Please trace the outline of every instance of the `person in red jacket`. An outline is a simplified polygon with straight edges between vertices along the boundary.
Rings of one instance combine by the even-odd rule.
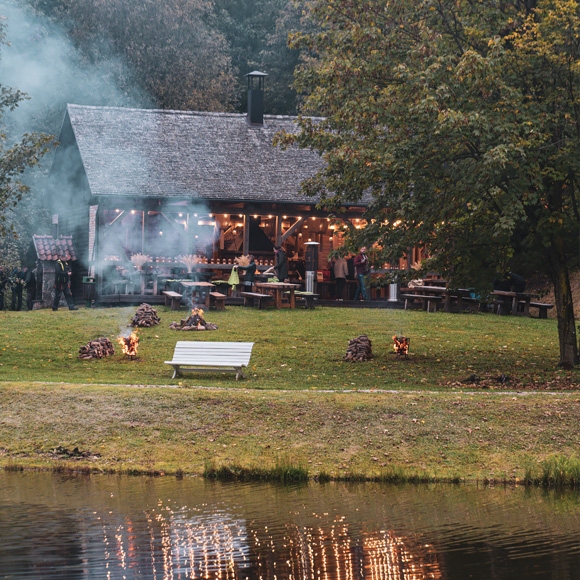
[[[355,274],[358,282],[358,286],[354,298],[355,302],[361,295],[363,301],[368,301],[369,298],[366,287],[366,276],[370,268],[369,265],[368,258],[366,255],[367,248],[363,246],[360,250],[359,254],[354,258],[354,264]]]

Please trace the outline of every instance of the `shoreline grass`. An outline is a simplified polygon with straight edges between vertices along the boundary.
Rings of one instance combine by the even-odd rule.
[[[185,314],[157,308],[162,324],[139,330],[140,346],[137,360],[129,360],[119,353],[105,359],[84,361],[77,358],[79,347],[102,335],[115,341],[135,312],[135,308],[68,311],[0,312],[0,469],[45,469],[114,473],[268,479],[274,481],[327,480],[405,482],[471,482],[577,486],[580,479],[580,432],[580,396],[578,372],[557,370],[557,330],[555,321],[513,317],[338,308],[275,311],[230,307],[224,312],[206,312],[206,320],[219,324],[216,332],[184,333],[168,329],[170,322]],[[236,381],[232,374],[193,375],[173,380],[167,364],[177,340],[235,340],[256,342],[246,380]],[[363,364],[342,361],[349,339],[366,333],[373,343],[373,359]],[[392,335],[412,336],[410,360],[397,360],[392,350]]]

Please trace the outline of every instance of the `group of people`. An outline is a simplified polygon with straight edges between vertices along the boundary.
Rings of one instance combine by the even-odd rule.
[[[357,288],[355,292],[354,300],[368,301],[370,297],[366,286],[367,276],[370,271],[370,263],[367,254],[367,248],[363,246],[353,260],[354,270],[354,274],[357,281]],[[349,275],[348,263],[346,257],[343,256],[336,259],[334,263],[333,270],[336,287],[336,297],[338,301],[343,301],[346,287],[346,281]]]
[[[9,276],[7,273],[5,267],[0,265],[0,311],[5,309],[7,305],[5,302],[5,294],[8,287],[11,291],[11,310],[16,311],[21,311],[23,304],[23,292],[26,288],[26,304],[27,310],[32,310],[34,301],[36,300],[36,270],[31,269],[26,264],[20,268],[15,268]],[[52,309],[57,310],[62,296],[63,295],[70,310],[78,310],[75,304],[71,291],[71,279],[72,271],[69,262],[70,256],[66,255],[65,259],[58,259],[55,264],[55,285],[54,283],[55,294]]]
[[[0,266],[0,310],[4,310],[6,306],[5,301],[5,293],[7,288],[11,288],[11,310],[18,311],[22,310],[23,298],[23,290],[26,289],[26,305],[28,310],[32,310],[34,301],[36,297],[36,281],[35,272],[25,265],[20,269],[15,267],[10,276],[6,273],[4,266]]]
[[[289,279],[287,255],[282,246],[274,246],[275,262],[273,269],[277,278],[281,282],[287,282]],[[249,261],[248,265],[236,265],[234,269],[239,270],[244,270],[244,276],[243,285],[247,291],[251,291],[254,286],[257,265],[255,261],[255,257],[250,253],[248,257]]]
[[[366,284],[366,280],[367,276],[370,271],[370,263],[367,254],[367,247],[362,247],[354,259],[354,273],[358,283],[354,298],[355,301],[358,300],[368,301],[370,299]],[[343,256],[336,259],[334,263],[334,276],[336,283],[336,295],[338,300],[343,301],[346,285],[346,281],[349,275],[347,259]],[[274,247],[275,259],[275,263],[272,269],[275,272],[277,279],[282,282],[287,282],[289,279],[288,262],[286,253],[281,246]],[[248,265],[238,265],[235,269],[244,271],[244,279],[242,283],[246,290],[251,290],[254,285],[257,267],[254,256],[250,254]]]

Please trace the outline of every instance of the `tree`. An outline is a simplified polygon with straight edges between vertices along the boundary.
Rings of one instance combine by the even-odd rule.
[[[40,159],[49,149],[54,140],[51,136],[40,134],[25,134],[18,140],[9,142],[6,132],[0,130],[0,246],[4,248],[11,245],[9,237],[14,238],[16,231],[13,220],[15,208],[29,190],[29,186],[23,182],[22,177],[26,170],[37,165]],[[4,116],[6,112],[14,111],[18,104],[28,97],[18,90],[0,85],[0,125],[3,125]],[[0,20],[0,44],[5,43],[5,33],[3,24]]]
[[[217,111],[232,111],[235,100],[235,84],[227,42],[221,33],[209,23],[213,17],[213,4],[204,0],[142,0],[136,2],[129,0],[28,0],[29,4],[66,27],[68,34],[91,64],[108,63],[107,74],[113,76],[116,86],[129,92],[137,85],[147,92],[155,107],[167,109]],[[130,66],[131,75],[126,67],[113,64],[119,56]]]
[[[485,293],[494,277],[521,256],[551,278],[555,291],[560,347],[560,365],[568,368],[579,363],[569,271],[578,260],[578,184],[580,164],[580,10],[576,0],[506,0],[502,2],[463,0],[305,0],[303,8],[320,31],[293,36],[292,44],[314,56],[297,70],[296,87],[307,94],[299,134],[280,137],[282,145],[294,143],[321,151],[327,164],[324,170],[303,185],[306,192],[323,194],[323,204],[332,209],[368,196],[367,229],[352,231],[351,244],[376,244],[377,260],[394,261],[413,246],[425,246],[430,256],[424,267],[441,271],[456,286],[468,284]],[[304,115],[321,115],[323,119],[310,118]]]
[[[290,49],[287,43],[287,32],[300,24],[292,0],[214,0],[214,13],[213,26],[223,34],[228,43],[233,66],[238,75],[237,88],[239,99],[237,110],[244,113],[247,109],[246,82],[244,75],[257,69],[268,74],[269,78],[265,85],[265,99],[267,112],[273,114],[293,114],[296,109],[296,95],[292,88],[292,76],[298,57],[298,52]]]

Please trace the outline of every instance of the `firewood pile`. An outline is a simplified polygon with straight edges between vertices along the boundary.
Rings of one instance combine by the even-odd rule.
[[[169,329],[186,331],[217,330],[218,326],[213,323],[207,322],[203,319],[204,311],[199,308],[194,308],[187,319],[183,319],[179,322],[172,322],[169,327]]]
[[[106,337],[102,337],[97,339],[89,341],[86,345],[80,347],[78,358],[86,360],[95,358],[99,359],[104,357],[113,355],[115,352],[112,342]]]
[[[148,304],[144,303],[137,310],[131,322],[131,327],[150,327],[160,323],[160,319],[158,315],[157,316],[157,311]]]
[[[350,339],[344,359],[343,360],[353,362],[363,362],[372,358],[372,345],[371,341],[367,335],[361,335],[356,338],[351,340]]]

